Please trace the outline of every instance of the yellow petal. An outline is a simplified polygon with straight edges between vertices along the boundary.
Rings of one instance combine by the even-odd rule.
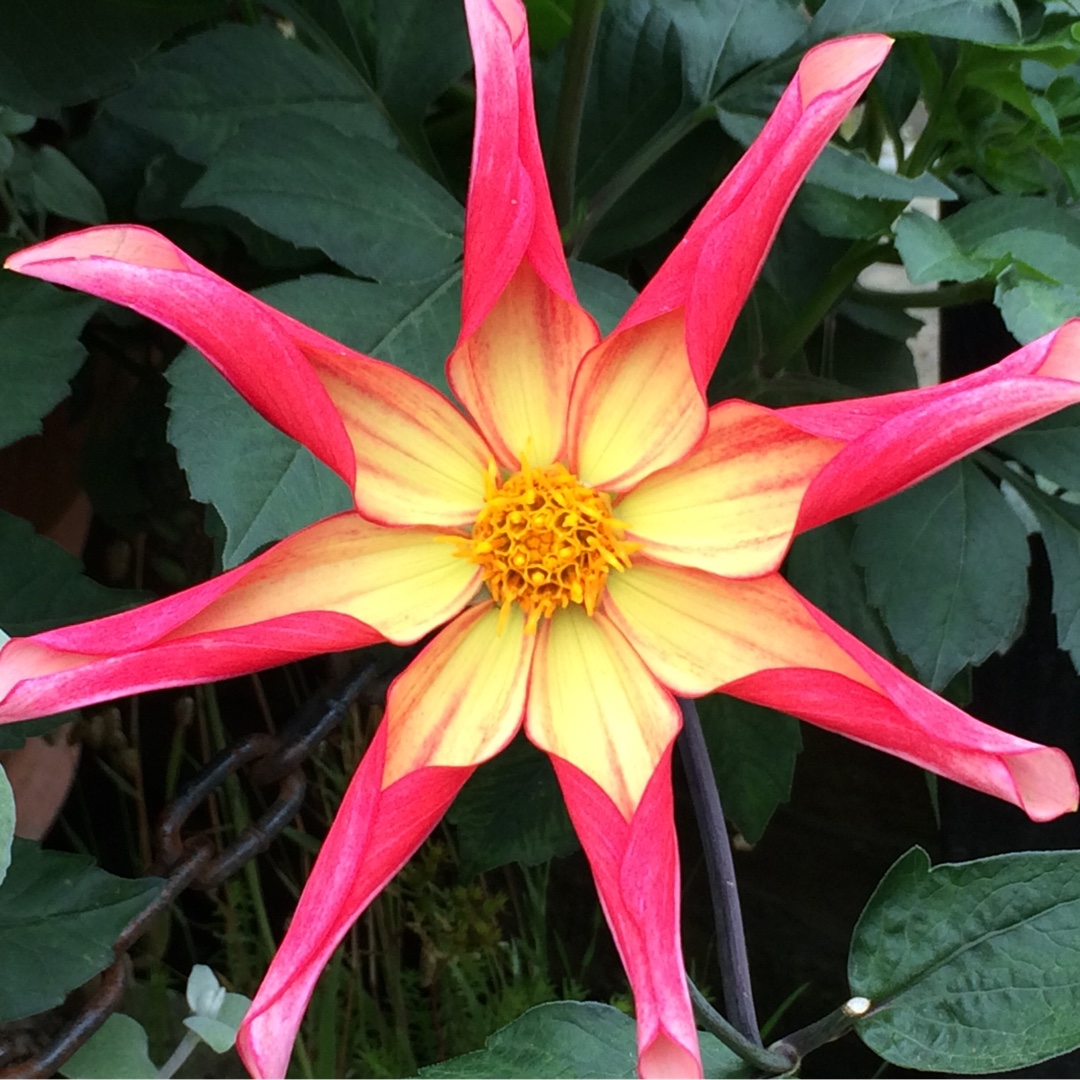
[[[702,571],[640,561],[624,573],[609,575],[603,608],[659,680],[679,695],[702,695],[737,679],[765,670],[790,667],[832,670],[874,689],[878,687],[854,660],[822,632],[792,588],[777,573],[750,580],[728,580]]]
[[[586,357],[573,386],[568,435],[571,466],[585,484],[609,491],[625,491],[651,473],[682,458],[700,439],[707,427],[707,410],[690,370],[684,339],[684,315],[678,310],[612,335]]]
[[[601,613],[590,618],[580,606],[573,605],[540,624],[530,686],[525,731],[539,748],[565,759],[594,779],[629,821],[664,751],[679,730],[680,717],[673,699],[665,692],[621,634]]]
[[[298,341],[341,414],[356,455],[356,505],[366,517],[390,525],[462,526],[471,523],[484,503],[483,478],[491,453],[478,433],[445,397],[423,382],[389,364],[349,354],[337,354],[303,341]]]
[[[582,309],[557,295],[543,282],[527,261],[523,261],[479,329],[456,348],[447,365],[451,387],[479,426],[503,467],[518,469],[523,456],[536,467],[550,464],[562,455],[571,382],[584,354],[600,340],[594,322]]]
[[[184,637],[223,628],[247,625],[300,611],[333,611],[353,616],[396,643],[412,643],[459,612],[478,590],[480,578],[479,569],[454,555],[453,545],[436,540],[436,531],[418,528],[387,528],[368,522],[357,513],[348,513],[326,519],[284,540],[261,557],[248,575],[198,616],[184,624],[177,633]]]
[[[728,401],[710,411],[707,436],[687,457],[642,481],[617,504],[617,517],[628,525],[631,539],[644,543],[645,554],[666,562],[695,567],[728,577],[754,577],[777,569],[785,556],[793,534],[803,494],[824,465],[841,449],[844,443],[799,431],[766,408],[739,401]]]
[[[444,629],[391,685],[387,703],[388,744],[383,783],[384,788],[414,770],[429,766],[471,766],[490,758],[507,744],[519,727],[524,708],[529,669],[536,635],[524,633],[524,618],[516,607],[503,619],[491,603],[471,607]]]

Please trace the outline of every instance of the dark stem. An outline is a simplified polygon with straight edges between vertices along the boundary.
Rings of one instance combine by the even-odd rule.
[[[557,107],[551,169],[552,195],[558,221],[562,226],[570,222],[574,209],[577,162],[582,115],[599,20],[605,0],[576,0]]]
[[[771,1076],[788,1073],[797,1062],[787,1053],[770,1048],[766,1049],[748,1039],[738,1031],[721,1015],[716,1011],[696,986],[688,979],[688,987],[697,1023],[745,1061],[764,1074]]]
[[[867,998],[853,997],[842,1006],[822,1019],[783,1038],[769,1046],[769,1052],[791,1059],[793,1069],[810,1052],[849,1033],[859,1019],[867,1015],[874,1006]]]
[[[695,703],[688,699],[678,699],[683,718],[683,727],[678,742],[703,845],[714,912],[718,960],[721,972],[725,1012],[732,1025],[756,1047],[762,1045],[752,994],[743,924],[729,839],[720,799]]]

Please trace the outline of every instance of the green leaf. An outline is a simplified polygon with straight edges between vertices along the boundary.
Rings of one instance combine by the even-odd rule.
[[[1080,287],[1070,282],[1066,284],[1049,281],[1026,273],[1020,267],[1011,267],[1002,274],[995,291],[994,301],[1008,329],[1019,342],[1026,344],[1056,329],[1069,319],[1080,315]]]
[[[757,843],[764,834],[767,824],[777,807],[789,799],[796,761],[802,745],[799,721],[770,709],[721,694],[713,694],[700,699],[698,705],[703,729],[725,814],[750,844]]]
[[[495,758],[481,766],[468,782],[451,807],[447,819],[456,827],[463,874],[471,876],[514,862],[526,865],[535,865],[575,851],[579,846],[563,802],[561,792],[547,757],[524,739],[520,737]]]
[[[1080,1044],[1080,852],[1048,852],[1013,854],[932,868],[925,852],[916,847],[894,864],[875,891],[856,927],[848,959],[851,993],[869,998],[876,1007],[856,1028],[862,1040],[893,1065],[936,1073],[980,1074],[1021,1068],[1070,1050]]]
[[[891,33],[916,33],[993,44],[1013,44],[1019,41],[1019,29],[1015,17],[1015,8],[1011,16],[1005,4],[992,0],[856,0],[825,0],[815,15],[810,28],[810,38],[814,41],[851,34],[872,31]]]
[[[935,689],[941,689],[967,664],[977,664],[1012,641],[1021,628],[1026,609],[1028,550],[1024,528],[997,488],[971,462],[960,462],[858,515],[853,556],[865,570],[869,599],[879,610],[897,647],[910,658],[920,679]]]
[[[30,166],[32,190],[37,202],[46,210],[59,216],[86,224],[104,224],[108,215],[103,199],[95,187],[85,176],[63,153],[51,146],[45,145],[34,151]]]
[[[373,40],[376,48],[376,84],[388,107],[397,115],[419,120],[430,103],[449,86],[468,71],[472,64],[463,6],[443,0],[375,0]]]
[[[390,283],[419,282],[447,270],[461,257],[463,216],[461,206],[441,187],[404,156],[371,138],[347,137],[329,124],[294,116],[248,121],[222,148],[186,197],[185,206],[223,206],[242,214],[267,231],[302,247],[318,248],[341,265],[362,276]]]
[[[59,1069],[61,1075],[72,1080],[107,1080],[111,1078],[137,1080],[157,1076],[157,1069],[149,1057],[147,1035],[141,1024],[131,1017],[121,1013],[112,1013],[101,1027]]]
[[[11,861],[11,849],[14,836],[16,819],[16,809],[13,790],[1,763],[0,765],[0,885],[2,885]]]
[[[11,865],[0,890],[0,969],[5,972],[0,984],[0,1021],[27,1016],[61,1003],[67,993],[113,963],[113,944],[126,923],[152,901],[162,886],[159,879],[124,880],[92,866],[89,858],[41,849],[38,844],[16,838]]]
[[[1046,494],[1031,484],[1021,484],[1019,480],[1016,487],[1035,515],[1050,564],[1053,578],[1052,605],[1059,647],[1070,654],[1075,667],[1080,671],[1080,506]]]
[[[931,174],[924,173],[917,177],[906,177],[879,167],[859,154],[844,150],[837,146],[827,145],[810,170],[806,181],[852,197],[909,201],[920,196],[943,200],[955,200],[957,195],[948,186]]]
[[[215,506],[226,524],[227,538],[222,560],[227,568],[236,565],[258,549],[321,518],[352,507],[351,495],[342,481],[311,454],[260,417],[196,351],[187,348],[172,364],[167,372],[171,384],[169,438],[176,448],[194,497]],[[442,367],[457,335],[460,294],[459,272],[455,270],[420,285],[383,285],[317,275],[259,290],[259,298],[351,347],[399,365],[414,374],[445,388]]]
[[[69,382],[87,355],[79,340],[82,329],[99,304],[97,300],[11,273],[0,273],[0,382],[3,386],[2,405],[0,409],[0,447],[41,430],[40,419],[70,393]]]
[[[582,196],[594,194],[665,128],[720,92],[736,75],[758,61],[781,54],[805,32],[806,21],[787,0],[705,0],[676,4],[660,0],[634,0],[605,6],[600,22],[583,116],[578,178]]]
[[[486,1039],[485,1049],[422,1068],[419,1076],[436,1080],[455,1078],[484,1078],[496,1076],[512,1079],[538,1077],[561,1078],[632,1078],[638,1076],[635,1020],[611,1006],[592,1002],[559,1001],[536,1006]],[[699,1033],[705,1077],[723,1078],[746,1077],[752,1075],[744,1063],[709,1034]]]
[[[226,993],[216,1016],[196,1015],[185,1018],[183,1022],[186,1027],[200,1037],[211,1049],[220,1054],[230,1050],[234,1044],[238,1030],[252,1002],[242,994]]]
[[[146,599],[146,594],[129,590],[110,589],[83,576],[81,562],[53,542],[36,534],[30,524],[21,518],[0,511],[0,604],[0,626],[9,635],[27,635],[62,624],[78,621],[129,608]]]
[[[270,27],[226,24],[196,36],[150,60],[130,89],[108,100],[107,109],[124,121],[154,133],[187,159],[208,165],[245,122],[283,117],[301,118],[326,123],[345,135],[367,136],[392,147],[395,139],[366,88],[341,68],[321,58],[295,38],[288,38]]]
[[[1067,489],[1080,492],[1080,406],[1072,406],[1042,419],[998,441],[995,445],[1005,453],[1020,460],[1038,474]]]
[[[1064,319],[1080,312],[1080,223],[1074,215],[1044,199],[1032,197],[996,196],[982,199],[939,223],[915,211],[902,216],[897,227],[896,244],[911,280],[917,284],[940,280],[972,281],[982,278],[997,279],[995,299],[1010,330],[1020,341],[1028,341],[1058,326]]]
[[[0,102],[36,117],[51,114],[59,107],[87,101],[119,88],[135,74],[136,62],[177,29],[224,13],[225,4],[219,0],[158,0],[154,4],[136,0],[29,0],[3,6],[3,32],[0,36]]]
[[[570,260],[569,265],[574,286],[581,304],[595,319],[603,336],[612,331],[638,294],[624,278],[591,264]]]
[[[909,211],[900,217],[896,230],[896,245],[909,278],[915,284],[927,284],[942,280],[965,282],[981,279],[990,269],[984,262],[971,257],[963,252],[947,227],[920,211]]]
[[[847,518],[821,526],[796,537],[789,552],[784,572],[793,586],[808,599],[842,626],[880,654],[890,656],[892,648],[878,615],[870,605],[862,572],[852,559],[851,549],[854,535],[853,519]]]

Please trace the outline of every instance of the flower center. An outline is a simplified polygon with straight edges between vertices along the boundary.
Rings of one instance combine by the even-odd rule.
[[[488,590],[506,614],[514,601],[526,612],[526,632],[534,631],[541,617],[549,617],[572,602],[582,604],[591,616],[602,595],[609,570],[629,569],[631,555],[640,545],[624,540],[625,525],[614,518],[609,495],[585,486],[560,463],[533,469],[527,465],[500,483],[494,463],[488,469],[484,507],[477,518],[470,538],[455,538],[460,555],[481,566]]]

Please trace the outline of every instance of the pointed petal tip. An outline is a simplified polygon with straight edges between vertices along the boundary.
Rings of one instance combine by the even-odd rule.
[[[1016,786],[1018,804],[1033,821],[1045,822],[1077,810],[1080,803],[1080,790],[1071,760],[1061,749],[1043,747],[1028,752],[1010,755],[1005,758],[1005,764]]]
[[[98,226],[61,235],[13,253],[4,263],[5,268],[32,276],[47,277],[47,273],[40,273],[35,269],[62,261],[102,257],[130,263],[149,268],[183,270],[190,269],[174,244],[159,233],[145,226],[123,224]]]
[[[703,1076],[702,1066],[696,1048],[692,1050],[686,1047],[666,1034],[661,1033],[644,1049],[639,1058],[639,1076],[645,1080],[666,1080],[666,1078],[697,1078]]]
[[[1071,318],[1044,338],[1048,343],[1046,355],[1038,370],[1040,376],[1062,378],[1073,382],[1080,381],[1080,318]]]
[[[860,82],[867,83],[884,61],[893,44],[893,39],[883,34],[863,34],[823,42],[807,52],[799,66],[798,75],[803,109],[807,108],[815,99],[826,93],[842,90]]]

